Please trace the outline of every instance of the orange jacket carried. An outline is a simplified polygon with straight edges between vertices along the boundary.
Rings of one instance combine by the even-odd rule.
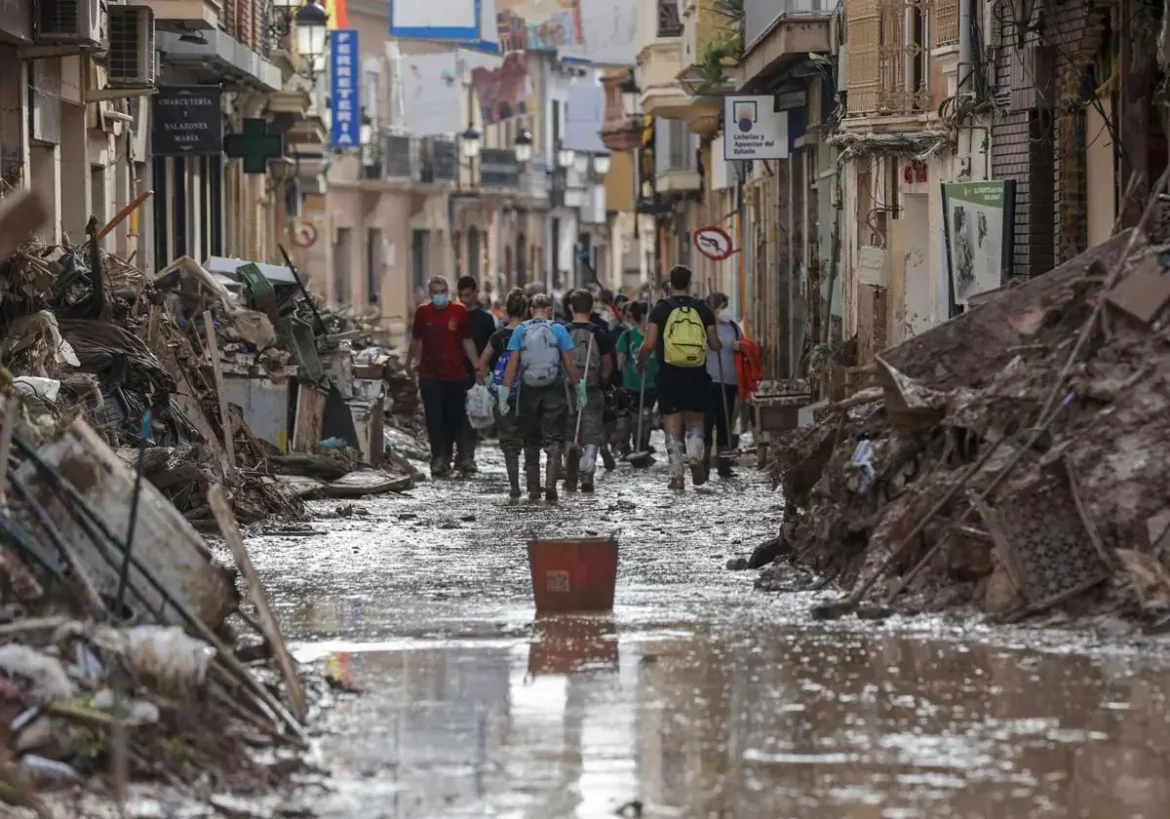
[[[739,338],[740,349],[736,355],[736,371],[738,387],[737,395],[738,401],[747,401],[755,392],[764,375],[760,347],[751,339],[745,336]]]

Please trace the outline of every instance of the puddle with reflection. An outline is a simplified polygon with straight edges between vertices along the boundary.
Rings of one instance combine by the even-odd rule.
[[[1026,632],[1004,636],[939,621],[920,621],[913,632],[889,624],[817,625],[804,618],[809,598],[768,596],[751,590],[752,574],[725,572],[726,558],[763,538],[778,515],[778,498],[749,476],[680,497],[668,494],[660,471],[606,475],[594,497],[570,497],[557,509],[507,501],[495,461],[488,455],[483,476],[421,488],[411,497],[371,501],[371,517],[320,522],[325,538],[253,540],[252,550],[298,658],[328,663],[332,673],[364,691],[326,714],[318,744],[335,792],[310,800],[320,815],[335,817],[490,817],[598,819],[637,799],[652,817],[878,817],[895,819],[1077,817],[1163,817],[1170,802],[1170,738],[1163,657],[1149,653],[1088,650],[1045,637],[1053,650],[1033,650]],[[617,531],[623,546],[613,615],[534,617],[523,542],[530,535]]]

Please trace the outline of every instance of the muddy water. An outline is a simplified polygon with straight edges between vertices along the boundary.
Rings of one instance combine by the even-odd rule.
[[[365,692],[342,700],[322,720],[318,751],[333,774],[328,794],[309,799],[319,815],[335,817],[517,817],[543,819],[608,817],[616,811],[655,817],[887,818],[1164,817],[1170,814],[1170,724],[1167,719],[1167,664],[1155,653],[1062,644],[1060,638],[994,633],[952,622],[813,624],[804,617],[811,597],[754,593],[751,573],[728,573],[724,562],[769,534],[781,506],[752,473],[679,497],[667,493],[662,466],[634,475],[625,467],[601,480],[596,496],[564,499],[558,508],[507,500],[497,462],[488,455],[477,478],[425,486],[408,497],[366,501],[367,517],[321,519],[314,537],[256,539],[252,551],[300,659],[325,661],[334,674]],[[623,547],[613,616],[534,620],[523,540],[528,535],[619,531]]]

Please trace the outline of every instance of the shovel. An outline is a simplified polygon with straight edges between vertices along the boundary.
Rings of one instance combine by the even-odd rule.
[[[638,413],[638,419],[636,437],[636,445],[641,447],[643,440],[642,436],[644,419],[645,377],[644,373],[641,378]],[[647,468],[653,464],[653,458],[651,453],[647,451],[631,452],[625,459],[636,468]]]
[[[581,454],[582,449],[580,444],[583,413],[585,402],[579,401],[577,415],[575,432],[573,444],[573,453],[578,456]],[[582,380],[586,380],[588,375],[590,363],[592,358],[596,336],[591,332],[589,340],[584,368],[584,372],[579,375]]]

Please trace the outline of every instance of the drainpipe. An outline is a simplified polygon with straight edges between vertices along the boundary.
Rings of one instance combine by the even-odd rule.
[[[972,47],[972,15],[974,0],[959,0],[958,31],[959,46],[956,93],[961,98],[971,91],[973,62]],[[965,153],[969,167],[973,167],[973,132],[968,126],[961,129],[960,138],[965,131],[966,143]]]

